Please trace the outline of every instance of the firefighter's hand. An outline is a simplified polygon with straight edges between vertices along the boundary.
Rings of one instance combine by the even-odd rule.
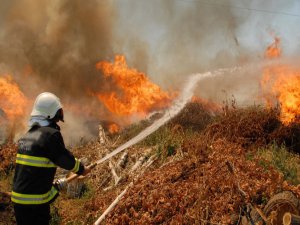
[[[60,178],[62,179],[59,179],[54,182],[54,186],[59,190],[57,191],[61,191],[66,188],[67,184],[66,179],[64,178]]]
[[[84,166],[84,170],[82,174],[80,175],[85,176],[87,175],[87,174],[91,172],[91,168]]]

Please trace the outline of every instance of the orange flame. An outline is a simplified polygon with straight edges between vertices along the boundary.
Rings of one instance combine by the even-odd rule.
[[[262,87],[266,89],[269,88],[271,92],[276,98],[280,105],[280,118],[283,123],[288,124],[292,122],[297,122],[298,118],[300,114],[300,70],[291,67],[287,65],[278,64],[276,65],[272,65],[264,68],[262,82],[261,80]],[[265,55],[268,58],[275,58],[280,57],[281,53],[281,49],[279,47],[279,38],[275,38],[275,42],[270,45],[267,49]],[[268,104],[269,105],[275,104],[270,95],[265,96]]]
[[[115,58],[115,62],[111,63],[106,61],[102,61],[96,64],[96,68],[103,71],[104,75],[107,77],[111,77],[114,82],[116,87],[113,89],[116,90],[109,93],[95,93],[98,98],[109,110],[117,115],[125,116],[129,115],[138,114],[143,116],[150,112],[154,110],[163,108],[169,105],[172,97],[166,92],[162,91],[159,86],[151,82],[148,78],[144,73],[140,72],[133,68],[128,68],[125,57],[121,55],[117,55]]]
[[[113,123],[108,125],[108,129],[109,133],[113,134],[119,132],[120,130],[120,128],[117,124]]]
[[[13,80],[11,76],[7,75],[8,76],[4,76],[0,77],[0,107],[5,113],[7,117],[10,121],[15,119],[24,115],[25,109],[28,104],[28,100],[27,99],[21,91],[18,86]]]
[[[288,124],[292,122],[299,122],[300,108],[300,71],[297,71],[293,69],[286,67],[280,67],[282,68],[278,68],[277,73],[278,78],[275,83],[273,89],[274,87],[274,92],[278,92],[278,99],[281,105],[281,120],[284,124]]]

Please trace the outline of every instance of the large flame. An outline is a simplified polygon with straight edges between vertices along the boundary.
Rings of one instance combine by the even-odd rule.
[[[281,110],[280,115],[281,120],[284,124],[288,124],[292,122],[299,122],[300,108],[300,70],[291,66],[287,65],[279,64],[272,64],[272,65],[265,67],[263,73],[262,83],[263,88],[270,88],[271,92],[276,98],[280,105]],[[265,55],[268,58],[277,58],[281,56],[281,50],[279,46],[280,41],[279,38],[275,38],[275,41],[267,49]],[[274,104],[269,94],[266,98],[268,105]]]
[[[113,81],[115,85],[112,92],[106,93],[96,93],[96,95],[101,102],[112,112],[117,115],[126,116],[135,114],[140,115],[145,115],[150,112],[154,110],[163,108],[169,105],[172,97],[168,93],[161,90],[159,86],[151,82],[145,74],[136,70],[136,69],[128,67],[124,56],[118,54],[115,58],[115,62],[111,63],[106,61],[102,61],[96,64],[97,69],[102,70],[104,74],[107,78],[110,77]]]
[[[13,121],[18,118],[23,116],[25,111],[26,106],[28,105],[28,101],[24,94],[22,92],[19,87],[13,80],[11,76],[7,75],[5,76],[1,76],[0,79],[0,106],[1,110],[3,110],[6,116],[9,121]]]

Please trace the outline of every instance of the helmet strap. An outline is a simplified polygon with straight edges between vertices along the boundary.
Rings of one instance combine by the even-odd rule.
[[[64,122],[64,116],[63,109],[62,108],[58,110],[55,115],[51,120],[55,122],[56,123],[60,121]]]

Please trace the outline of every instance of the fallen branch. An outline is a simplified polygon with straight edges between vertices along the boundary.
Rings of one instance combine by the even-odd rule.
[[[103,189],[104,193],[105,192],[112,189],[113,187],[114,186],[109,186]]]
[[[117,164],[117,168],[125,168],[126,164],[128,160],[128,153],[127,152],[123,153],[123,154]]]
[[[112,186],[107,187],[103,189],[103,191],[107,191],[113,188],[113,186],[115,186],[119,183],[122,178],[117,175],[116,171],[111,162],[110,160],[109,165],[109,166],[113,175],[115,182],[116,183]],[[126,151],[121,157],[117,164],[116,169],[120,168],[124,168],[127,162],[128,158],[128,154]],[[108,177],[106,177],[105,181],[107,181]]]
[[[268,220],[265,215],[259,208],[255,207],[254,207],[256,211],[257,211],[260,216],[264,221],[267,225],[268,221]]]
[[[112,210],[117,204],[123,196],[124,196],[128,189],[133,183],[133,182],[129,184],[127,188],[123,190],[111,204],[104,212],[94,224],[94,225],[98,225],[103,221],[110,211],[112,211]]]
[[[118,176],[113,165],[111,161],[109,161],[109,166],[111,170],[112,174],[114,178],[115,184],[115,186],[118,184],[121,179],[122,178]]]
[[[118,203],[125,194],[129,188],[133,185],[134,182],[132,181],[116,198],[111,204],[103,213],[94,224],[95,225],[99,225],[105,218],[113,209]],[[155,156],[154,154],[147,162],[147,164],[145,166],[143,171],[138,174],[137,178],[142,175],[149,166],[153,164],[153,163],[157,158],[156,154]]]
[[[131,174],[133,172],[140,167],[144,162],[146,159],[146,155],[142,156],[141,156],[132,167],[130,171]]]
[[[99,132],[99,140],[100,144],[105,145],[107,141],[107,140],[104,129],[103,128],[99,123],[99,128],[98,126]]]
[[[99,186],[99,187],[103,187],[104,186],[109,182],[110,177],[107,173],[106,175],[102,180],[102,181]]]
[[[111,145],[110,147],[114,148],[119,140],[120,138],[120,134],[114,141]]]
[[[151,150],[153,149],[149,148],[145,150],[144,149],[144,153],[136,162],[131,168],[129,172],[132,173],[136,170],[146,161],[148,157],[151,152]]]
[[[141,168],[141,172],[136,176],[138,177],[145,172],[145,171],[149,166],[153,164],[154,161],[158,158],[157,155],[152,155],[147,161],[144,165],[142,169]]]

